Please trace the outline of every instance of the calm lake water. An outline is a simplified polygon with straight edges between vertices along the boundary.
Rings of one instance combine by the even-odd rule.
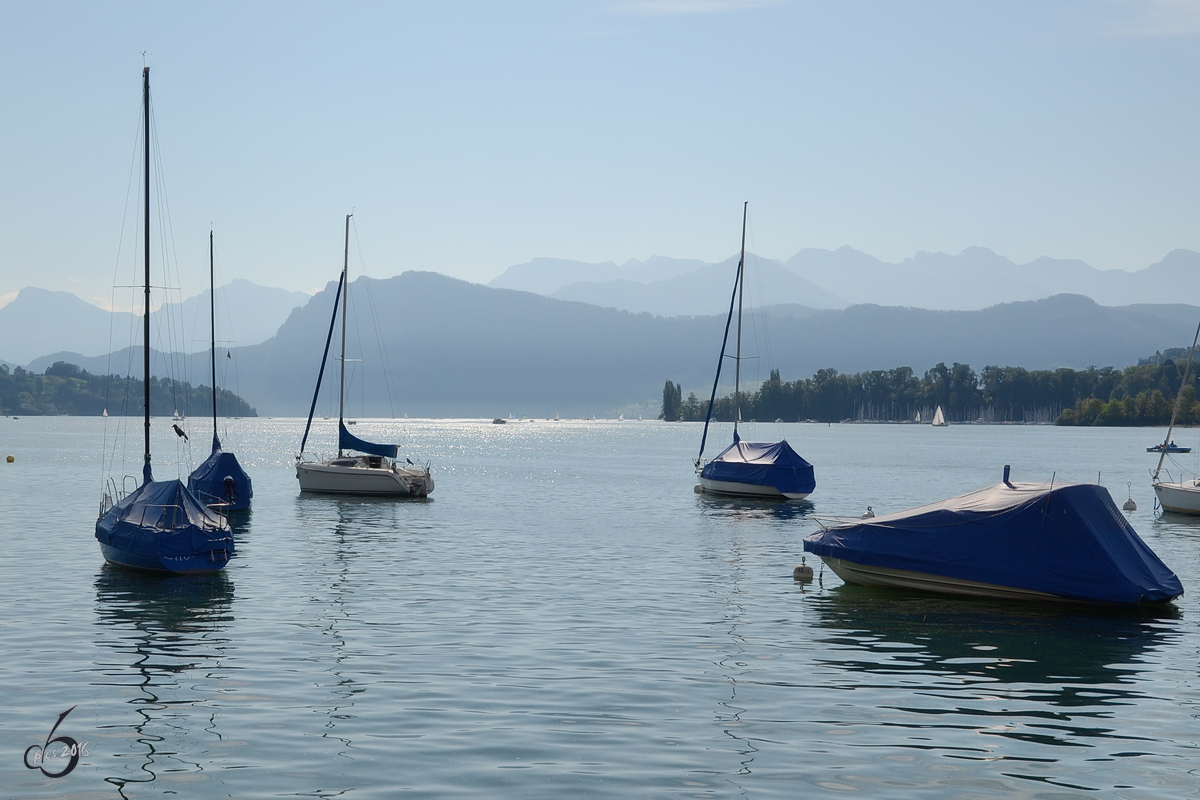
[[[643,422],[362,421],[355,432],[366,438],[400,437],[403,452],[432,463],[437,491],[423,503],[300,496],[291,465],[303,420],[227,420],[223,438],[255,480],[254,510],[235,525],[238,555],[218,578],[149,578],[106,568],[94,538],[94,523],[116,419],[3,418],[0,426],[0,489],[4,504],[0,671],[0,798],[581,797],[1163,798],[1200,795],[1200,520],[1154,514],[1148,474],[1164,431],[1020,426],[745,425],[744,439],[787,438],[817,469],[812,504],[747,503],[711,500],[692,491],[699,425]],[[1122,613],[952,600],[844,586],[828,569],[807,586],[790,578],[816,515],[895,511],[997,482],[1009,463],[1015,480],[1102,481],[1120,504],[1133,494],[1132,525],[1183,581],[1186,595],[1164,609]],[[157,478],[183,473],[206,456],[212,430],[201,420],[188,421],[192,445],[170,434],[170,419],[155,419]],[[73,772],[54,780],[22,765],[26,747],[44,744],[60,713],[74,707],[55,732],[88,744]],[[715,426],[709,456],[728,444],[730,426]],[[310,443],[318,453],[334,439],[326,421]],[[139,472],[136,441],[124,466],[117,474]],[[1182,431],[1175,441],[1200,448],[1196,431]]]

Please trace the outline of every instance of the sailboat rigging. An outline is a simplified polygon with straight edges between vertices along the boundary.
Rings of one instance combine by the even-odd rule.
[[[348,251],[351,214],[347,215],[344,263],[335,295],[334,306],[313,398],[296,463],[297,477],[302,492],[317,492],[329,494],[425,497],[433,491],[434,483],[428,466],[401,466],[397,460],[398,446],[394,444],[377,444],[358,438],[348,431],[344,415],[346,330],[348,283]],[[338,453],[337,458],[321,461],[304,461],[303,458],[322,381],[331,341],[338,315],[339,299],[342,319],[339,390]],[[362,455],[347,455],[345,451],[356,451]]]
[[[189,574],[212,573],[224,568],[234,553],[234,542],[228,523],[194,496],[180,480],[154,481],[151,467],[150,376],[150,111],[149,66],[143,72],[144,206],[144,307],[143,324],[144,460],[141,485],[127,494],[119,491],[111,477],[102,498],[95,533],[105,560],[115,565],[150,571]]]
[[[213,433],[212,450],[208,458],[190,474],[187,487],[208,506],[226,511],[241,511],[249,508],[253,494],[251,479],[241,466],[234,453],[223,451],[218,432],[215,332],[215,284],[213,246],[213,233],[210,229],[210,322],[211,338],[210,345]]]
[[[797,500],[806,498],[816,487],[813,466],[793,450],[786,440],[754,443],[742,441],[738,433],[738,424],[741,418],[740,405],[740,372],[746,226],[748,202],[744,205],[740,256],[715,379],[705,420],[699,454],[695,462],[698,479],[697,491],[721,495],[744,496]],[[733,444],[705,464],[703,456],[714,405],[736,301],[737,312],[733,429]]]

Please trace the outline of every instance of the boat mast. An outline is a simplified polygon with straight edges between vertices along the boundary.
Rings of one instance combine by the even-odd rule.
[[[143,472],[144,484],[152,481],[150,441],[150,245],[150,161],[149,78],[150,68],[146,65],[143,72],[144,172],[144,300],[143,333],[144,431],[144,465]]]
[[[738,320],[735,369],[734,418],[734,435],[737,439],[737,426],[740,419],[740,357],[742,322],[742,314],[744,290],[744,266],[746,223],[748,200],[744,204],[742,237],[741,242],[741,251],[738,270],[739,275],[738,296]]]
[[[346,230],[345,239],[344,262],[342,277],[343,286],[342,299],[342,323],[341,362],[341,369],[339,393],[339,444],[338,457],[342,458],[343,452],[341,445],[341,431],[344,425],[343,418],[344,394],[347,305],[348,287],[347,280],[349,227],[352,214],[347,214],[346,219]]]
[[[730,306],[728,314],[711,395],[706,414],[699,453],[694,465],[699,469],[702,464],[707,435],[713,412],[716,394],[726,353],[729,329],[732,321],[734,305],[739,296],[739,287],[741,283],[742,269],[742,260],[740,260],[730,300]],[[743,234],[743,254],[742,258],[744,261],[744,240],[746,217],[746,210],[744,205]]]
[[[213,232],[210,228],[210,320],[211,342],[210,350],[211,356],[212,384],[212,405],[214,428],[214,439],[213,444],[214,450],[220,447],[217,430],[217,396],[215,363],[216,365],[215,348],[215,289],[213,247]]]
[[[1152,482],[1157,482],[1165,458],[1182,397],[1183,390],[1186,385],[1197,344],[1200,339],[1200,323],[1197,330],[1190,353],[1189,358],[1174,407],[1166,436],[1163,443],[1159,461],[1152,478]]]

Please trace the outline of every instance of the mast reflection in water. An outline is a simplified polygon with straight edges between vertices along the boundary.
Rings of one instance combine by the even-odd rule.
[[[166,772],[187,774],[193,780],[204,768],[198,757],[211,764],[211,753],[197,753],[199,742],[207,752],[221,745],[217,682],[230,641],[223,634],[232,621],[233,584],[224,572],[203,576],[160,576],[119,569],[105,564],[96,577],[95,624],[102,629],[101,642],[112,650],[113,662],[97,665],[101,677],[92,683],[105,687],[105,693],[121,693],[130,708],[127,720],[115,722],[109,730],[126,730],[124,750],[112,754],[128,766],[106,779],[124,798],[128,786],[153,782]]]

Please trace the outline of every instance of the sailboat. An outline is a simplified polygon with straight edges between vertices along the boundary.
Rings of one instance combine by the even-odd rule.
[[[102,498],[95,533],[105,560],[115,565],[151,571],[184,574],[214,573],[225,567],[235,550],[231,531],[225,519],[208,508],[178,479],[155,481],[152,476],[150,442],[150,174],[149,66],[143,71],[144,173],[144,275],[143,366],[145,446],[142,484],[129,493],[119,491],[111,477]]]
[[[346,321],[348,284],[347,280],[349,231],[351,215],[347,215],[344,264],[335,296],[334,308],[314,395],[299,453],[296,458],[296,469],[301,491],[363,496],[390,496],[425,497],[433,491],[434,484],[429,467],[401,466],[397,461],[398,445],[372,443],[351,435],[346,426],[344,416]],[[342,311],[341,362],[339,393],[338,454],[336,458],[319,461],[304,461],[303,457],[321,384],[329,348],[338,314],[339,297]],[[356,451],[362,455],[348,455],[346,451]]]
[[[1162,444],[1157,447],[1160,457],[1158,464],[1152,475],[1152,485],[1159,505],[1166,511],[1189,514],[1200,515],[1200,478],[1184,480],[1182,475],[1178,482],[1174,482],[1161,480],[1164,460],[1174,444],[1171,437],[1183,394],[1183,390],[1187,386],[1197,343],[1200,339],[1200,326],[1199,324],[1173,410],[1167,433]]]
[[[215,285],[213,263],[213,235],[210,229],[210,328],[211,332],[212,406],[214,430],[211,455],[190,474],[188,481],[188,489],[209,506],[226,511],[237,511],[249,509],[253,494],[252,482],[232,452],[223,452],[217,429],[217,408],[215,330]]]
[[[939,404],[936,408],[931,424],[935,427],[943,427],[947,425],[941,406]]]
[[[695,465],[699,481],[697,491],[721,495],[785,498],[791,500],[805,499],[816,487],[813,466],[795,452],[786,441],[756,443],[744,442],[740,439],[737,428],[740,417],[740,374],[742,311],[747,204],[744,205],[741,252],[713,389],[707,411],[700,449]],[[707,463],[702,460],[729,333],[736,301],[737,308],[737,347],[735,359],[734,427],[732,444]]]

